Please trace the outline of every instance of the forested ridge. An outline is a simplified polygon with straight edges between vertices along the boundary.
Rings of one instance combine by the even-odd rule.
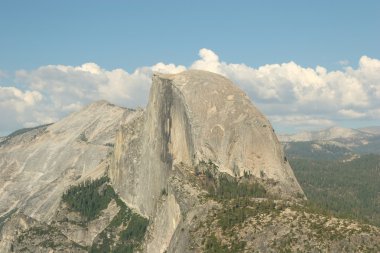
[[[305,193],[311,205],[326,210],[339,217],[351,218],[374,225],[380,226],[380,155],[371,154],[365,155],[351,161],[335,161],[302,159],[291,159],[290,162],[295,174]]]

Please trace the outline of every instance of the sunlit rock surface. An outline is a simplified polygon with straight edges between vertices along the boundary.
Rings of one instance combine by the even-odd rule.
[[[55,213],[62,194],[67,187],[77,181],[89,176],[98,177],[104,173],[108,165],[106,159],[113,147],[116,130],[125,116],[135,112],[115,106],[104,101],[100,101],[86,107],[82,110],[69,116],[58,122],[50,125],[37,128],[5,139],[0,145],[0,216],[16,208],[25,214],[41,221],[49,221]]]

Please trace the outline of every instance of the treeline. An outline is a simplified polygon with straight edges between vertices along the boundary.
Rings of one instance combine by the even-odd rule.
[[[292,159],[290,162],[297,178],[310,202],[314,206],[331,211],[335,215],[342,217],[355,219],[375,225],[380,226],[380,155],[365,155],[350,162],[332,161],[327,161],[300,159]]]
[[[250,182],[246,181],[240,182],[235,178],[226,175],[222,175],[218,178],[218,182],[217,187],[210,193],[215,197],[221,199],[229,199],[249,197],[266,197],[267,193],[263,186],[256,182]]]
[[[267,193],[264,187],[259,183],[255,181],[253,176],[249,172],[244,172],[244,177],[240,178],[236,176],[233,177],[225,173],[220,173],[218,166],[214,164],[210,159],[208,162],[201,161],[195,169],[195,175],[201,178],[202,185],[209,193],[211,197],[221,200],[226,199],[230,199],[250,197],[255,197],[259,198],[263,197],[267,197]]]
[[[99,215],[100,211],[106,208],[111,200],[115,195],[114,189],[107,184],[109,180],[108,177],[104,177],[94,180],[88,180],[78,185],[70,187],[67,191],[63,194],[62,199],[71,209],[78,212],[89,221],[94,219]]]

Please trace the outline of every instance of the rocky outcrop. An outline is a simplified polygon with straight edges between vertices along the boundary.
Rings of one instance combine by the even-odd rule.
[[[86,252],[85,248],[77,244],[69,239],[57,229],[43,222],[40,222],[21,213],[17,213],[10,218],[4,226],[0,233],[0,246],[1,252],[34,252],[39,253],[62,252],[68,252],[66,253],[75,252],[82,253]]]
[[[208,72],[192,70],[176,75],[156,75],[153,79],[153,85],[162,86],[168,85],[185,109],[184,124],[186,128],[177,125],[175,119],[171,119],[170,148],[173,162],[196,163],[201,160],[211,160],[219,166],[219,170],[234,176],[243,176],[245,171],[259,178],[263,177],[279,182],[279,191],[283,197],[303,192],[297,182],[289,165],[284,159],[284,154],[270,123],[252,104],[248,96],[230,81],[222,76]],[[185,137],[177,137],[181,132],[185,132]],[[174,103],[171,110],[175,110],[176,106]],[[193,159],[188,159],[189,155],[193,155]],[[181,143],[187,143],[186,147]]]
[[[18,236],[21,233],[37,223],[35,220],[21,213],[16,213],[18,214],[9,215],[9,217],[5,220],[4,220],[0,230],[0,249],[4,252],[10,252],[13,247],[13,243]]]
[[[173,175],[184,167],[195,168],[199,162],[209,160],[218,166],[219,171],[239,178],[246,173],[271,183],[271,190],[284,198],[289,198],[303,196],[303,192],[294,176],[270,123],[252,104],[248,97],[229,80],[219,75],[203,71],[192,70],[175,75],[154,74],[147,110],[136,115],[119,129],[116,139],[114,154],[109,172],[110,177],[116,190],[126,202],[144,215],[154,218],[150,232],[153,239],[152,245],[160,245],[163,249],[170,246],[171,236],[177,229],[180,218],[188,212],[190,208],[179,203],[184,196],[176,190],[172,183]],[[148,252],[160,252],[164,251],[147,244]],[[162,191],[167,191],[168,197],[162,198]],[[167,229],[165,233],[161,232],[163,227]]]
[[[284,197],[290,197],[303,192],[285,158],[282,148],[269,122],[252,104],[248,97],[229,80],[219,75],[208,72],[192,70],[175,75],[154,74],[147,110],[134,120],[122,127],[117,136],[114,159],[109,173],[116,188],[126,201],[148,216],[153,214],[162,189],[166,187],[169,174],[175,164],[183,163],[190,166],[194,166],[201,161],[211,160],[218,165],[220,171],[235,176],[243,176],[245,172],[264,179],[273,180],[278,193]]]
[[[134,111],[114,106],[104,101],[101,101],[90,105],[78,112],[74,113],[58,122],[50,125],[24,131],[18,131],[4,140],[0,145],[0,216],[16,208],[28,215],[40,221],[50,221],[58,207],[61,195],[68,186],[88,177],[98,177],[104,173],[108,165],[106,159],[113,148],[116,130],[125,118]]]
[[[112,200],[106,209],[102,210],[98,217],[94,220],[88,221],[77,212],[70,210],[65,203],[61,203],[59,208],[53,220],[52,224],[60,231],[69,239],[74,242],[80,245],[90,247],[92,244],[96,236],[106,228],[115,216],[116,216],[120,209],[117,205],[115,200]]]

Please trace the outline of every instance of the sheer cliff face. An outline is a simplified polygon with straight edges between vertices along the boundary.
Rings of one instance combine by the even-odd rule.
[[[41,239],[49,238],[49,244],[40,252],[52,252],[57,245],[68,252],[81,252],[78,248],[96,243],[107,244],[103,236],[112,234],[116,239],[130,227],[125,227],[125,217],[119,217],[119,211],[126,207],[119,202],[119,196],[131,208],[149,218],[149,224],[139,251],[152,253],[159,252],[201,252],[211,244],[228,247],[232,251],[233,246],[246,247],[244,251],[277,251],[289,242],[296,242],[293,249],[310,249],[309,236],[317,249],[321,244],[327,250],[330,246],[330,241],[321,242],[321,231],[334,231],[328,226],[356,229],[357,225],[307,214],[301,209],[302,203],[294,203],[287,198],[304,196],[269,122],[253,105],[247,96],[228,79],[210,72],[191,70],[175,75],[154,74],[147,110],[130,110],[117,107],[104,102],[97,102],[54,124],[20,132],[12,136],[0,139],[0,249],[8,253],[25,230],[35,227],[55,228],[52,234],[38,235],[31,230],[32,237],[15,246],[36,248],[41,246]],[[118,195],[96,219],[83,226],[79,213],[68,208],[67,203],[60,203],[62,194],[69,185],[76,184],[87,178],[99,178],[107,172],[112,185]],[[375,244],[380,232],[376,228],[366,228],[359,231],[360,235],[354,235],[349,241],[367,244],[369,231],[375,239],[370,241]],[[261,194],[264,190],[257,186],[250,195],[247,187],[261,182],[270,194]],[[242,196],[232,195],[242,189],[249,195]],[[221,189],[224,182],[232,192]],[[293,231],[294,223],[303,230]],[[341,238],[353,235],[347,230]],[[235,217],[237,223],[223,217]],[[321,230],[321,224],[328,224],[325,230]],[[329,239],[338,244],[335,236]],[[278,193],[275,201],[271,193]],[[247,173],[255,176],[241,177]]]
[[[220,171],[235,176],[242,176],[245,172],[254,175],[282,197],[287,198],[302,193],[269,122],[252,104],[247,96],[231,82],[222,76],[208,72],[192,70],[175,75],[154,74],[147,110],[129,110],[117,107],[104,102],[97,102],[52,125],[42,127],[2,139],[0,143],[0,216],[16,210],[39,221],[50,222],[56,214],[62,194],[67,187],[89,177],[98,178],[107,172],[116,191],[129,207],[150,218],[150,223],[144,246],[144,252],[185,252],[191,237],[187,229],[193,224],[192,217],[205,217],[205,209],[210,210],[216,205],[214,201],[203,201],[201,195],[206,191],[197,184],[201,177],[194,176],[195,167],[203,161],[217,165]],[[93,237],[83,236],[82,241],[90,242]],[[94,235],[99,231],[92,230]]]
[[[27,215],[42,221],[49,221],[54,214],[58,206],[62,193],[69,185],[74,184],[78,181],[89,176],[98,177],[105,173],[107,156],[112,150],[116,131],[125,115],[134,112],[114,106],[104,101],[101,101],[90,105],[81,111],[77,112],[58,122],[51,125],[37,128],[5,139],[0,144],[0,216],[16,208]]]
[[[154,77],[153,85],[150,94],[149,103],[145,112],[142,112],[127,124],[121,127],[117,135],[113,160],[109,175],[117,190],[130,206],[137,208],[143,215],[152,216],[156,210],[156,203],[160,197],[163,190],[167,188],[169,175],[174,163],[183,162],[189,164],[193,164],[194,156],[194,146],[192,142],[193,138],[191,131],[191,126],[183,99],[181,93],[174,87],[170,81]]]
[[[192,140],[190,149],[195,155],[193,162],[210,159],[219,166],[220,170],[233,175],[242,176],[245,171],[262,178],[276,180],[280,185],[279,190],[285,195],[292,195],[298,192],[302,192],[285,157],[281,146],[270,123],[252,104],[247,95],[227,79],[219,75],[203,71],[192,70],[173,76],[163,75],[153,78],[153,83],[168,82],[179,95],[182,105],[186,110],[188,120],[186,129]],[[177,149],[173,148],[173,160],[187,162],[175,154]],[[176,146],[176,140],[172,140],[172,147]],[[178,131],[173,123],[173,132]]]
[[[114,159],[110,172],[110,176],[116,187],[126,201],[148,216],[153,215],[158,200],[162,190],[167,187],[167,180],[170,172],[176,164],[184,164],[193,167],[201,161],[212,161],[219,166],[220,171],[236,176],[242,176],[245,171],[259,178],[276,180],[276,191],[285,197],[293,196],[302,191],[290,167],[285,158],[281,147],[268,120],[254,107],[248,97],[229,80],[219,75],[204,71],[191,70],[175,75],[154,74],[147,110],[133,121],[122,127],[117,136]]]

